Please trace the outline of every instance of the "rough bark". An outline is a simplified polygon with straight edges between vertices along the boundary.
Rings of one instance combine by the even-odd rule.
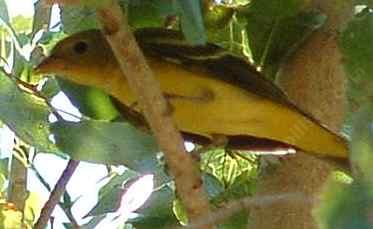
[[[342,125],[346,108],[345,87],[345,74],[343,70],[341,54],[338,48],[337,39],[338,32],[352,14],[353,8],[350,1],[324,0],[313,0],[309,6],[319,9],[328,16],[328,21],[322,29],[314,33],[285,64],[278,76],[278,83],[298,106],[312,114],[319,120],[327,125],[332,131],[339,131]],[[257,195],[266,195],[270,194],[300,192],[310,196],[317,196],[320,192],[323,185],[332,171],[336,170],[336,166],[328,161],[298,151],[295,155],[287,156],[275,170],[263,175],[258,184],[259,188]],[[254,228],[262,229],[269,229],[273,228],[280,229],[300,228],[309,229],[318,228],[313,218],[310,206],[297,203],[281,204],[251,209],[251,214],[255,222]]]

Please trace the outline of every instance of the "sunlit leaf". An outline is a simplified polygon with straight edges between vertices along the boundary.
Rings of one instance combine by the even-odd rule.
[[[0,159],[0,173],[6,177],[8,177],[8,170],[9,162],[9,158],[4,158]]]
[[[43,205],[41,204],[43,203],[41,197],[39,193],[35,192],[29,192],[25,203],[24,214],[24,220],[31,224],[38,218]]]
[[[188,223],[188,218],[186,210],[184,207],[184,206],[179,198],[176,198],[173,203],[173,211],[176,217],[180,223],[180,224],[185,225]]]
[[[8,203],[1,203],[0,206],[0,228],[8,229],[19,228],[23,228],[22,219],[22,212],[19,211],[13,208],[8,207]]]
[[[204,16],[203,14],[204,20],[204,22],[207,30],[212,29],[221,29],[227,26],[230,21],[231,20],[234,13],[234,11],[232,8],[222,5],[217,5],[209,9],[205,9]]]
[[[242,173],[247,171],[251,171],[255,170],[255,163],[252,157],[248,156],[247,155],[248,159],[242,158],[237,155],[235,157],[235,153],[230,154],[223,150],[212,150],[207,152],[202,155],[202,170],[216,177],[222,183],[224,187],[227,187],[233,183],[238,176]]]
[[[26,17],[22,15],[17,15],[11,19],[11,22],[12,26],[17,33],[27,33],[31,32],[32,26],[32,22],[33,18],[31,17]]]

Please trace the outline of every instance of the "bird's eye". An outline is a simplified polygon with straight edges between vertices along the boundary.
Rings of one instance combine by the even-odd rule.
[[[83,54],[88,50],[88,46],[86,42],[82,41],[77,42],[75,45],[74,43],[73,49],[75,53],[79,54]]]

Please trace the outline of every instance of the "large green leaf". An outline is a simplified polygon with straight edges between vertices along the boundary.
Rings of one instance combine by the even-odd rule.
[[[119,122],[112,122],[92,120],[84,120],[78,123],[63,121],[59,121],[50,125],[54,135],[57,146],[76,160],[81,160],[105,164],[122,164],[136,171],[143,172],[152,172],[158,167],[158,163],[156,159],[156,154],[159,150],[153,137],[138,130],[134,127],[127,123]]]
[[[49,139],[50,135],[48,117],[50,113],[49,107],[42,101],[29,94],[22,91],[17,87],[15,83],[6,76],[0,70],[0,119],[5,123],[24,141],[36,147],[39,151],[48,152],[57,152],[58,150],[54,144]]]
[[[239,12],[238,16],[247,18],[246,30],[248,34],[248,39],[254,62],[258,65],[262,67],[265,73],[268,77],[273,78],[279,66],[304,39],[314,31],[324,24],[326,17],[316,11],[303,11],[303,7],[304,1],[296,0],[256,0],[245,10]]]
[[[351,185],[342,184],[334,182],[328,185],[326,192],[323,195],[318,208],[315,212],[316,217],[319,223],[320,229],[350,229],[354,228],[363,229],[368,229],[372,228],[371,213],[373,210],[373,200],[372,191],[362,184],[358,182],[356,182]]]
[[[357,110],[362,104],[373,103],[373,67],[372,63],[373,55],[373,47],[371,43],[373,39],[373,13],[369,10],[365,10],[357,16],[350,22],[342,33],[340,39],[340,45],[344,58],[344,65],[348,73],[348,94],[350,101],[350,105],[352,105],[352,110]]]

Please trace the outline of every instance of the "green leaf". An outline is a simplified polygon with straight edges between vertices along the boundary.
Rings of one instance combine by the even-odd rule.
[[[103,120],[112,120],[116,118],[119,114],[112,103],[110,97],[105,93],[101,90],[95,88],[78,85],[70,82],[66,80],[58,79],[58,83],[61,89],[67,96],[75,107],[77,107],[81,113],[85,115],[94,119]]]
[[[224,190],[223,184],[214,176],[208,173],[204,173],[203,172],[202,177],[204,188],[210,199],[214,198],[220,195]]]
[[[205,10],[204,15],[204,22],[207,30],[212,29],[217,29],[221,30],[222,28],[226,27],[233,17],[234,11],[232,8],[222,5],[216,5],[211,8],[212,9]]]
[[[373,91],[371,90],[373,87],[373,66],[371,62],[373,58],[373,46],[370,44],[373,39],[373,13],[369,11],[364,11],[350,21],[340,36],[340,47],[343,54],[344,65],[348,73],[348,94],[352,110],[358,109],[361,105],[365,104],[372,103],[373,99]]]
[[[5,0],[0,0],[0,16],[1,20],[5,21],[3,22],[9,23],[10,20],[7,7]]]
[[[15,83],[6,76],[0,70],[0,119],[10,127],[17,135],[20,138],[27,143],[36,147],[39,151],[56,153],[58,150],[54,144],[49,139],[50,135],[48,117],[50,113],[49,107],[42,101],[29,94],[22,91],[17,87]]]
[[[229,187],[235,180],[241,174],[246,171],[251,172],[256,171],[256,165],[253,159],[249,160],[250,156],[247,156],[249,159],[245,159],[235,154],[235,152],[230,153],[220,149],[218,150],[213,150],[206,152],[202,155],[202,159],[201,168],[204,172],[208,173],[216,177],[225,187]],[[243,155],[244,155],[244,152],[236,152]]]
[[[366,184],[373,188],[373,125],[373,103],[367,105],[361,109],[353,115],[353,129],[351,137],[350,148],[350,159],[353,166],[351,166],[362,174],[359,174]]]
[[[251,50],[253,59],[256,64],[262,67],[266,75],[270,78],[274,78],[279,66],[304,40],[307,37],[315,30],[321,27],[327,18],[319,12],[315,11],[303,11],[303,7],[304,1],[296,0],[256,0],[245,10],[239,12],[238,17],[245,17],[247,20],[246,30],[248,34],[249,43]]]
[[[144,133],[127,123],[90,120],[84,120],[78,123],[63,121],[59,121],[50,125],[55,138],[57,146],[63,151],[68,153],[73,159],[105,164],[122,164],[136,171],[145,172],[153,171],[158,167],[158,163],[156,159],[156,154],[159,150],[153,137]]]
[[[137,212],[142,215],[134,219],[130,219],[128,222],[133,224],[137,229],[165,228],[172,226],[178,225],[178,222],[172,211],[173,201],[175,197],[174,192],[171,188],[165,185],[160,190],[154,191],[150,197],[147,201],[144,206],[142,206]]]
[[[143,0],[141,1],[128,1],[126,8],[127,8],[129,24],[134,28],[153,27],[162,27],[165,22],[165,18],[169,15],[175,15],[176,11],[174,5],[168,0]]]
[[[32,29],[32,24],[33,18],[31,17],[26,17],[22,15],[17,15],[11,19],[11,23],[14,30],[18,32],[16,33],[30,33]]]
[[[99,194],[99,201],[95,206],[86,216],[97,216],[111,212],[114,212],[119,206],[120,201],[121,197],[124,192],[123,188],[124,188],[123,184],[127,184],[131,180],[132,180],[138,176],[138,174],[128,169],[123,175],[113,177],[109,182],[100,189]]]
[[[8,175],[9,171],[8,167],[9,163],[9,158],[2,158],[4,159],[0,159],[0,200],[2,197],[2,192],[6,191]]]
[[[47,51],[49,51],[61,40],[66,37],[66,34],[61,31],[55,32],[50,31],[42,33],[42,36],[38,42],[38,44],[42,45]]]
[[[351,185],[342,184],[335,182],[331,182],[327,188],[326,192],[322,195],[322,199],[319,201],[320,205],[314,212],[319,223],[320,229],[332,229],[336,228],[341,229],[349,229],[353,228],[366,229],[372,228],[371,213],[373,210],[373,200],[372,191],[357,181]]]
[[[96,228],[96,226],[107,216],[103,215],[98,216],[92,217],[92,219],[90,219],[88,223],[86,223],[79,228],[83,229]],[[71,225],[69,224],[69,226],[73,226]]]
[[[239,212],[225,220],[224,222],[218,225],[218,229],[242,229],[251,228],[249,227],[249,223],[248,216],[249,218],[249,213],[247,210],[243,210]]]
[[[222,196],[226,199],[238,199],[253,195],[255,193],[256,187],[257,176],[256,175],[256,170],[248,170],[243,172],[238,176],[236,177],[232,185],[229,186],[226,191]]]
[[[176,198],[173,202],[173,211],[176,217],[180,223],[180,224],[185,225],[188,223],[188,218],[186,210],[184,206],[179,198]]]
[[[20,50],[15,49],[14,53],[13,54],[14,64],[12,70],[12,74],[22,79],[24,77],[23,73],[28,66],[28,62],[25,58],[19,51]],[[24,80],[27,82],[27,79]],[[17,40],[21,41],[20,39]]]
[[[96,17],[95,10],[92,8],[84,6],[63,6],[60,11],[61,17],[61,21],[63,25],[63,27],[62,28],[64,32],[68,34],[72,34],[80,31],[99,28],[98,26],[98,22]]]
[[[206,33],[205,31],[202,13],[202,6],[200,0],[189,1],[191,0],[173,0],[177,11],[180,18],[181,24],[181,28],[186,39],[191,43],[197,45],[202,45],[206,43],[207,39]]]
[[[249,58],[251,57],[251,51],[249,47],[247,34],[246,29],[247,19],[244,17],[240,17],[234,16],[231,20],[228,26],[223,27],[218,29],[218,28],[207,27],[208,37],[209,41],[215,43],[224,48],[235,54]]]
[[[43,86],[41,91],[44,97],[45,96],[49,100],[51,99],[58,94],[61,90],[58,84],[57,80],[56,80],[53,78],[47,78],[47,80]]]

